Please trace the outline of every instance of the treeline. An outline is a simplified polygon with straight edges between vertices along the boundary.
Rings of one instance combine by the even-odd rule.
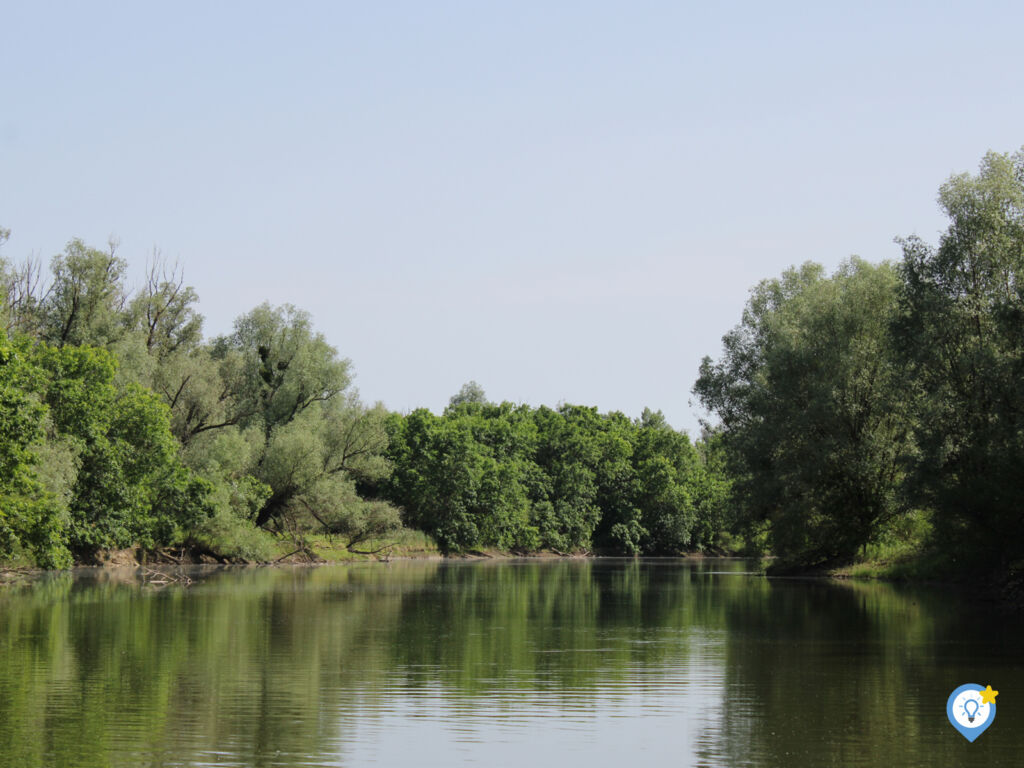
[[[986,156],[977,175],[955,175],[939,191],[950,224],[935,247],[916,237],[902,238],[903,262],[874,265],[853,257],[831,275],[810,262],[756,286],[718,361],[705,357],[693,392],[717,420],[695,443],[649,409],[638,420],[574,404],[553,408],[489,403],[479,386],[468,383],[440,416],[423,409],[402,416],[362,402],[351,384],[351,367],[296,308],[263,305],[238,318],[232,333],[205,341],[195,295],[175,268],[155,258],[139,291],[126,289],[124,259],[75,240],[46,269],[37,261],[0,265],[0,557],[58,568],[116,548],[184,546],[235,559],[266,560],[285,537],[302,547],[307,533],[328,533],[349,546],[391,535],[404,524],[431,533],[442,549],[673,554],[686,550],[767,549],[790,567],[830,567],[863,558],[872,548],[932,557],[976,578],[1004,580],[1024,567],[1024,153]]]
[[[872,265],[854,257],[829,277],[819,265],[807,264],[759,284],[752,292],[739,325],[724,337],[724,350],[719,360],[704,359],[694,393],[721,420],[720,437],[728,464],[737,521],[749,540],[767,534],[770,549],[788,565],[829,566],[852,562],[872,546],[908,542],[920,553],[938,555],[943,566],[980,579],[1007,580],[1024,565],[1024,151],[1011,155],[987,154],[977,175],[955,175],[941,188],[939,200],[950,222],[935,248],[916,236],[899,240],[904,253],[902,263]]]
[[[660,412],[645,411],[637,421],[619,413],[599,414],[596,408],[573,405],[552,408],[488,403],[479,385],[469,382],[440,417],[423,408],[405,416],[391,414],[388,423],[389,445],[387,453],[394,470],[379,491],[404,509],[406,522],[431,534],[446,552],[488,547],[523,552],[545,549],[561,552],[596,550],[616,554],[677,554],[686,550],[713,550],[726,542],[728,482],[715,438],[693,444],[686,434],[671,429]]]
[[[234,560],[268,560],[278,555],[282,538],[305,550],[307,533],[324,533],[350,547],[394,534],[404,524],[431,533],[445,553],[476,549],[676,553],[691,548],[712,549],[726,541],[724,465],[714,440],[694,443],[649,411],[638,421],[580,406],[545,408],[486,403],[480,388],[468,385],[441,417],[422,409],[406,416],[363,404],[351,384],[351,365],[313,328],[308,314],[294,308],[263,305],[237,319],[231,334],[204,341],[195,291],[185,285],[178,269],[155,257],[139,291],[126,289],[126,264],[113,247],[99,251],[76,239],[45,268],[37,259],[15,264],[0,259],[0,410],[0,558],[54,567],[91,561],[98,552],[139,545],[148,550],[179,546]]]
[[[52,262],[49,272],[35,259],[16,265],[0,260],[0,558],[54,567],[90,560],[98,551],[140,545],[148,549],[180,545],[234,559],[266,560],[276,553],[272,533],[297,537],[316,526],[352,543],[399,528],[398,510],[385,502],[360,498],[354,485],[387,475],[385,410],[362,404],[351,384],[350,364],[312,328],[308,314],[290,307],[261,306],[237,319],[231,334],[203,341],[195,291],[183,284],[180,272],[156,257],[140,290],[129,293],[125,283],[126,262],[112,248],[102,252],[74,239]]]

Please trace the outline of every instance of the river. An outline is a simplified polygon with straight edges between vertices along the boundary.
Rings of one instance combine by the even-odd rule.
[[[0,766],[33,766],[544,766],[912,766],[1024,764],[1024,717],[1016,703],[1024,693],[1024,623],[964,592],[878,583],[769,579],[743,560],[561,560],[419,561],[317,567],[193,568],[171,571],[170,579],[130,571],[90,569],[54,574],[0,591]],[[988,731],[971,745],[946,721],[946,696],[968,681],[999,689],[998,716]]]

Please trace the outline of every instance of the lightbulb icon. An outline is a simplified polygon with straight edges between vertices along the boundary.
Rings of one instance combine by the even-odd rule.
[[[974,699],[969,699],[964,703],[964,708],[970,723],[973,723],[977,714],[979,707],[978,701]]]
[[[968,683],[958,687],[948,696],[946,710],[948,719],[955,729],[969,741],[973,742],[992,725],[996,714],[996,697],[999,693],[989,686],[984,688],[978,684]]]

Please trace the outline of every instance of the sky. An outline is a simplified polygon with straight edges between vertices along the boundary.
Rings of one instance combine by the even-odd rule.
[[[952,173],[975,172],[985,151],[1016,151],[1024,142],[1024,3],[1001,3],[531,2],[391,2],[1,3],[0,45],[0,225],[13,231],[2,256],[52,258],[75,236],[101,248],[114,236],[137,285],[155,248],[180,266],[199,294],[207,337],[230,332],[234,318],[265,301],[304,308],[339,354],[352,360],[361,397],[403,412],[423,406],[439,412],[466,381],[479,381],[490,399],[540,404],[581,403],[638,417],[644,407],[662,410],[673,426],[696,433],[705,414],[690,393],[703,355],[719,356],[722,335],[738,322],[751,286],[809,259],[833,268],[852,254],[874,261],[901,257],[894,238],[915,233],[934,243],[946,224],[935,194]]]

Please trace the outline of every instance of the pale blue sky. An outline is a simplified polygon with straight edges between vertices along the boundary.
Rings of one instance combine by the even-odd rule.
[[[230,330],[233,318],[265,300],[305,307],[331,342],[354,363],[362,397],[403,411],[422,405],[438,411],[469,378],[481,383],[491,398],[553,405],[562,400],[638,415],[645,405],[664,410],[673,426],[695,430],[699,413],[689,394],[702,355],[719,353],[721,335],[737,322],[750,286],[808,258],[833,267],[844,257],[899,258],[893,236],[917,233],[934,242],[944,222],[935,202],[938,185],[953,172],[974,171],[985,150],[1010,151],[1024,144],[1024,4],[1013,3],[890,3],[446,2],[382,2],[368,3],[3,3],[0,21],[0,225],[13,229],[5,256],[54,255],[74,236],[101,246],[115,234],[137,280],[154,245],[180,263],[201,297],[208,336]]]

